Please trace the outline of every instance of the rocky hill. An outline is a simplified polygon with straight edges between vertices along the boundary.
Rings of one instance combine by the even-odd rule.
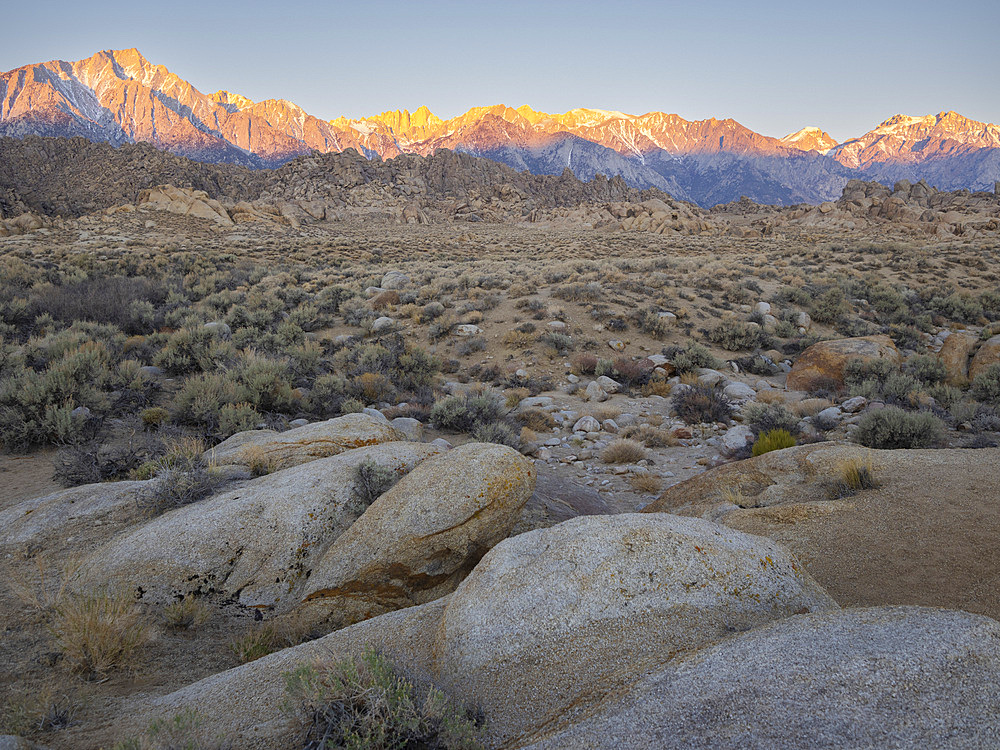
[[[1000,128],[949,112],[923,117],[894,116],[866,134],[839,145],[820,128],[807,128],[779,139],[761,135],[728,118],[691,121],[661,111],[635,115],[609,110],[575,109],[560,115],[501,105],[474,108],[456,118],[442,119],[423,107],[411,113],[403,109],[369,117],[321,120],[282,98],[256,102],[229,90],[207,94],[133,50],[104,51],[77,62],[54,61],[26,66],[0,75],[0,136],[79,136],[116,145],[141,142],[201,161],[259,168],[277,166],[312,151],[338,152],[353,148],[367,157],[393,158],[403,154],[431,155],[441,148],[489,158],[531,173],[559,175],[567,168],[586,181],[598,174],[621,176],[631,187],[659,189],[704,206],[733,201],[744,195],[763,203],[817,203],[835,198],[849,179],[926,180],[947,189],[989,189],[1000,176]]]
[[[584,183],[567,168],[559,176],[519,172],[495,161],[441,149],[431,156],[402,155],[390,160],[370,159],[353,150],[300,156],[274,170],[252,170],[238,165],[208,164],[176,156],[141,143],[117,147],[80,138],[29,138],[0,140],[0,234],[18,234],[40,228],[46,221],[102,212],[157,210],[210,221],[223,227],[252,223],[263,229],[324,230],[344,221],[390,224],[494,223],[668,233],[762,237],[790,231],[871,232],[920,237],[991,236],[1000,228],[1000,195],[995,191],[941,191],[924,182],[899,181],[891,188],[879,182],[850,180],[837,201],[789,206],[759,203],[746,197],[706,210],[656,189],[640,190],[629,186],[620,175],[609,179],[599,175]]]
[[[29,136],[22,139],[0,138],[0,218],[8,218],[27,212],[51,216],[76,216],[135,201],[142,189],[165,183],[202,190],[216,197],[224,196],[239,199],[254,197],[258,194],[263,181],[263,173],[232,165],[215,165],[187,159],[156,148],[147,143],[128,144],[116,149],[107,143],[96,143],[83,138],[47,138]]]
[[[298,157],[275,170],[252,170],[236,165],[203,163],[164,152],[144,143],[116,147],[79,138],[45,138],[30,136],[23,139],[0,138],[0,218],[9,218],[28,212],[49,216],[76,216],[139,201],[142,192],[163,184],[205,193],[210,198],[233,204],[244,201],[320,203],[320,219],[325,209],[408,207],[450,217],[457,214],[470,221],[528,217],[537,209],[563,208],[598,202],[639,202],[650,199],[670,200],[670,196],[654,189],[641,191],[628,185],[623,178],[599,176],[585,183],[567,169],[560,175],[533,175],[493,161],[442,150],[429,157],[408,155],[387,161],[366,158],[354,150]]]

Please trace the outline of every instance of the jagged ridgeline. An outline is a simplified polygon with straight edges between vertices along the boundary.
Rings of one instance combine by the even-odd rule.
[[[480,201],[520,202],[522,211],[612,201],[639,202],[653,198],[664,199],[670,197],[656,189],[641,190],[629,187],[621,177],[605,178],[599,175],[587,183],[577,179],[568,168],[560,175],[532,175],[483,158],[441,150],[427,157],[406,154],[387,161],[369,160],[352,149],[339,153],[303,155],[274,170],[253,170],[233,164],[209,164],[174,155],[144,143],[113,146],[84,139],[29,136],[23,139],[0,138],[0,219],[31,212],[52,216],[73,217],[136,201],[142,190],[165,184],[202,190],[212,198],[236,201],[269,200],[313,200],[342,205],[344,192],[367,184],[397,196],[410,196],[417,199],[466,201],[474,193]]]

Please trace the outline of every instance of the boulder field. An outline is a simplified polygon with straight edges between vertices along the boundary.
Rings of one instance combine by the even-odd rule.
[[[995,710],[1000,692],[1000,606],[988,590],[1000,576],[993,554],[1000,531],[995,489],[1000,483],[981,450],[869,451],[842,442],[800,446],[721,466],[669,488],[642,512],[614,512],[589,495],[563,500],[564,488],[544,482],[536,497],[536,464],[505,445],[473,442],[459,447],[399,440],[400,432],[371,415],[353,415],[284,432],[254,431],[235,436],[213,454],[236,479],[213,496],[151,518],[128,510],[144,482],[84,486],[5,509],[1,541],[12,554],[22,545],[82,535],[94,545],[67,585],[75,593],[125,588],[154,610],[188,597],[238,616],[307,625],[314,638],[168,692],[135,691],[96,732],[105,739],[140,735],[155,721],[196,710],[201,724],[240,749],[291,747],[309,717],[288,708],[285,674],[303,665],[329,666],[374,647],[418,685],[434,684],[484,718],[484,740],[488,748],[788,748],[895,747],[976,748],[1000,746]],[[860,459],[871,468],[875,486],[848,493],[836,481],[845,463]],[[256,451],[268,452],[282,468],[257,478],[247,478]],[[366,497],[359,468],[373,465],[390,479]],[[544,529],[524,525],[544,508],[552,511]],[[949,486],[947,502],[934,488]]]

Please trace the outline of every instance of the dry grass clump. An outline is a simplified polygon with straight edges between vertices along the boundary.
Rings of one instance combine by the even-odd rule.
[[[775,389],[773,390],[762,390],[757,393],[756,399],[761,402],[771,404],[785,402],[785,395],[783,391]]]
[[[195,630],[207,621],[211,613],[209,607],[190,596],[166,606],[163,611],[164,617],[167,627],[173,630]]]
[[[744,494],[740,486],[735,484],[722,487],[720,491],[723,501],[727,502],[742,508],[749,507],[749,502],[747,498]]]
[[[651,448],[673,447],[679,444],[678,440],[670,431],[658,428],[651,425],[641,425],[637,426],[630,426],[621,431],[621,438],[631,439],[643,443],[646,447]]]
[[[519,349],[525,349],[530,347],[538,340],[538,334],[535,332],[533,324],[530,330],[523,324],[523,325],[511,330],[505,335],[503,340],[506,345],[512,348]]]
[[[602,451],[601,458],[605,463],[612,464],[620,464],[637,463],[647,458],[647,453],[645,448],[642,443],[626,438],[621,438],[613,441]]]
[[[258,627],[254,627],[249,629],[229,642],[228,646],[230,651],[235,655],[241,664],[247,663],[261,658],[282,648],[282,638],[277,628],[272,624],[268,623]]]
[[[554,419],[550,413],[538,408],[530,408],[520,413],[516,417],[524,427],[534,431],[550,431],[556,424]]]
[[[51,629],[71,671],[89,678],[102,677],[113,671],[133,671],[138,668],[144,648],[151,639],[152,632],[129,592],[115,591],[68,596],[56,606]]]
[[[836,497],[842,498],[851,496],[862,490],[873,489],[879,486],[872,454],[869,450],[840,460],[834,466],[833,490]]]
[[[254,477],[260,477],[274,472],[281,468],[279,459],[261,446],[249,446],[242,451],[241,458]]]
[[[646,397],[654,395],[664,397],[668,397],[672,389],[672,385],[662,378],[653,378],[641,387],[640,391],[642,395]]]
[[[9,570],[7,577],[8,585],[17,598],[38,612],[51,611],[64,597],[68,582],[79,567],[79,560],[64,561],[57,569],[50,565],[47,558],[40,554],[34,558],[34,570],[29,573],[18,570]]]
[[[814,416],[825,409],[833,406],[833,402],[824,398],[807,398],[790,405],[791,410],[799,417],[810,417]]]
[[[649,473],[644,474],[635,474],[630,476],[628,481],[635,492],[646,494],[657,494],[662,491],[663,483],[661,477]]]
[[[517,407],[521,400],[530,396],[530,390],[525,387],[517,387],[508,389],[504,393],[506,409],[513,409]]]
[[[80,706],[73,696],[59,692],[49,685],[34,689],[24,688],[10,692],[0,706],[0,735],[7,734],[23,737],[31,737],[37,733],[63,729],[76,723],[75,717]]]

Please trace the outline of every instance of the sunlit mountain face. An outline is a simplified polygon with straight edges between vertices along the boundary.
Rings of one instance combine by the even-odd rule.
[[[23,67],[0,75],[0,135],[78,136],[114,144],[142,142],[200,161],[242,164],[254,168],[276,167],[303,153],[356,150],[370,158],[388,159],[404,154],[428,155],[441,148],[483,156],[537,174],[561,174],[567,167],[584,180],[598,174],[619,175],[634,187],[655,187],[706,206],[745,196],[760,202],[785,204],[824,201],[838,196],[847,179],[925,179],[943,189],[991,189],[1000,176],[1000,128],[950,112],[922,117],[894,116],[864,135],[839,144],[818,126],[807,127],[779,139],[758,134],[732,119],[689,121],[675,114],[656,112],[634,115],[615,111],[579,108],[559,115],[502,105],[474,108],[456,118],[442,119],[425,108],[391,111],[368,117],[321,120],[283,98],[258,102],[226,90],[206,95],[162,66],[150,63],[136,49],[101,52],[77,62],[52,61]]]

